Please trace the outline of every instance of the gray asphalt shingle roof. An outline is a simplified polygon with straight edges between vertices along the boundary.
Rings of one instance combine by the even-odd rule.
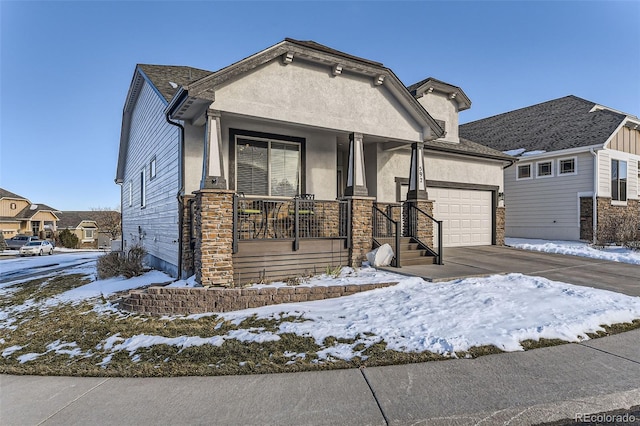
[[[479,120],[461,125],[459,131],[461,137],[467,138],[500,151],[505,151],[519,149],[552,151],[603,144],[625,118],[625,115],[608,110],[598,110],[590,112],[596,103],[570,95],[564,97]]]
[[[18,199],[22,199],[26,200],[26,198],[11,192],[2,188],[0,188],[0,198],[7,198]]]
[[[425,142],[425,149],[438,151],[451,152],[465,155],[470,155],[478,157],[489,158],[509,161],[513,161],[514,158],[499,151],[480,144],[463,138],[459,138],[459,143],[454,143],[437,140]]]
[[[57,228],[77,228],[82,221],[95,221],[99,227],[103,227],[105,223],[113,212],[97,210],[95,211],[64,211],[58,214],[59,220],[57,224]]]
[[[144,64],[138,64],[138,66],[151,81],[160,92],[167,102],[171,100],[180,86],[185,86],[193,82],[212,74],[211,71],[204,70],[187,66],[158,65]],[[175,83],[178,87],[173,87],[170,83]]]

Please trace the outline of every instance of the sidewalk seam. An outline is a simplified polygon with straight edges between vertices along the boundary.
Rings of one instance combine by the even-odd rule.
[[[385,425],[389,426],[389,421],[379,401],[377,396],[370,383],[364,371],[365,367],[360,367],[359,369],[367,385],[370,390],[373,397],[382,415],[385,422]]]
[[[640,362],[614,353],[587,345],[586,342],[580,342],[579,345],[594,350],[604,353],[608,355],[614,356],[636,364],[640,364]]]
[[[86,395],[105,383],[110,380],[110,378],[106,378],[106,379],[97,384],[65,405],[55,412],[50,415],[39,423],[38,422],[38,426],[39,426],[45,423],[59,413]]]

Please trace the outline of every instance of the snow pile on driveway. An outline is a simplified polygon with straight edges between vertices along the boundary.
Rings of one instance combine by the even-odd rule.
[[[511,238],[505,238],[505,244],[512,247],[527,250],[578,256],[640,265],[640,251],[635,251],[625,247],[613,246],[601,248],[595,248],[584,242],[543,240],[537,239]]]

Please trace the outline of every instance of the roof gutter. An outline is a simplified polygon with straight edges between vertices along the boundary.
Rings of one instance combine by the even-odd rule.
[[[173,121],[170,117],[175,105],[180,105],[187,95],[187,93],[181,87],[178,92],[165,111],[165,119],[168,124],[178,127],[179,131],[179,163],[179,189],[176,196],[178,203],[179,210],[178,215],[178,270],[177,279],[179,280],[183,278],[183,267],[182,263],[183,251],[183,225],[184,199],[183,199],[185,187],[184,182],[184,151],[185,137],[184,135],[185,131],[184,126],[177,121]],[[179,102],[175,102],[180,98],[182,98]]]

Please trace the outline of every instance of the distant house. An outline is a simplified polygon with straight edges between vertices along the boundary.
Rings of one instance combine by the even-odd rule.
[[[28,199],[4,189],[0,188],[0,230],[5,238],[10,238],[18,234],[31,235],[41,237],[46,237],[50,234],[56,231],[59,211],[47,205],[31,203]]]
[[[111,247],[111,241],[119,236],[113,231],[120,228],[120,213],[116,211],[62,211],[59,215],[58,230],[67,229],[78,237],[78,248],[94,248]]]
[[[640,223],[640,120],[636,117],[575,96],[568,96],[461,125],[460,135],[493,148],[520,157],[517,166],[505,169],[506,236],[514,237],[592,241],[595,236],[602,237],[616,227],[629,226],[637,228]]]
[[[458,113],[470,108],[471,101],[459,87],[431,78],[406,87],[391,70],[380,63],[341,52],[315,42],[287,39],[215,72],[183,66],[137,65],[124,105],[116,183],[121,185],[124,249],[140,244],[148,251],[148,263],[173,275],[196,274],[196,280],[204,285],[237,285],[324,270],[335,265],[359,266],[370,249],[388,241],[394,248],[397,266],[442,261],[442,246],[503,244],[503,210],[498,198],[503,189],[503,168],[514,163],[512,157],[458,136]]]

